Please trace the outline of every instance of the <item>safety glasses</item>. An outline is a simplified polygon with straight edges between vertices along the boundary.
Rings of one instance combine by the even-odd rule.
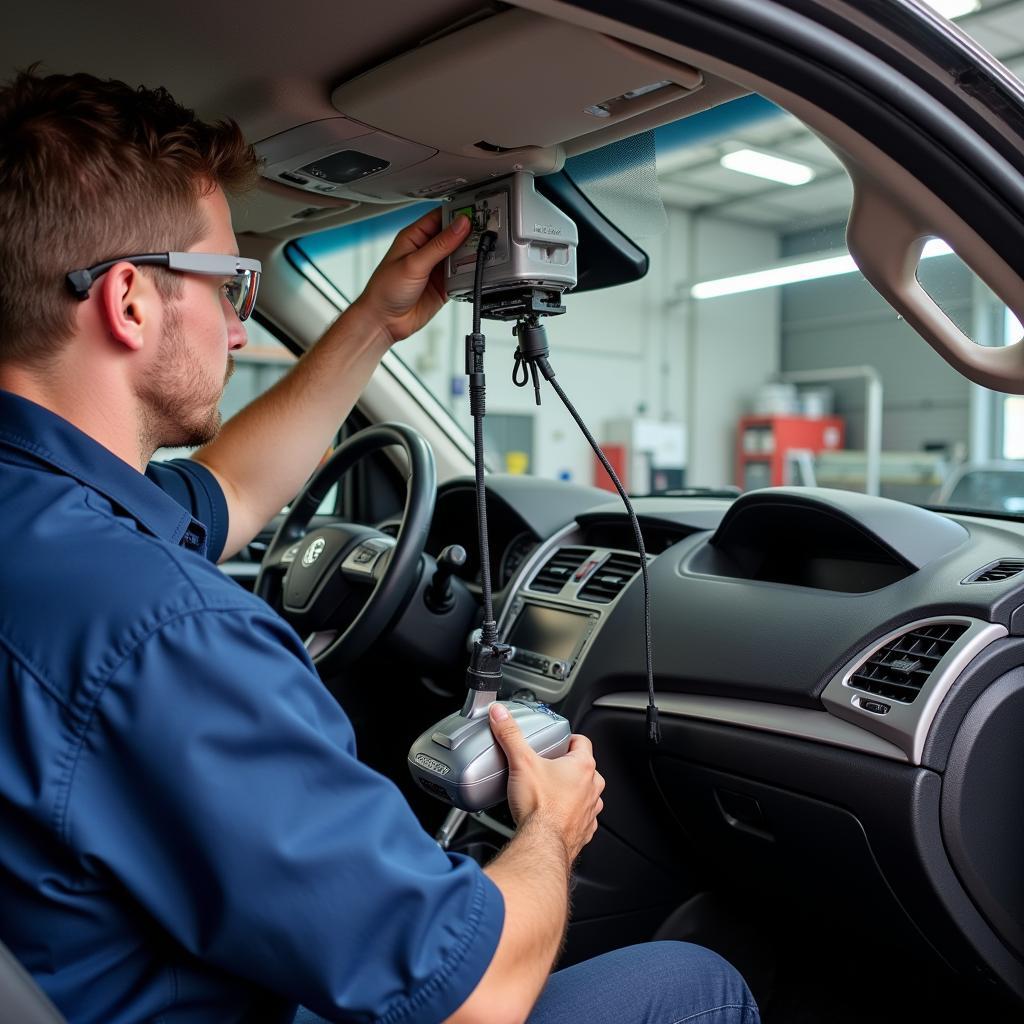
[[[167,252],[126,256],[101,262],[90,267],[69,272],[66,276],[66,281],[72,294],[79,300],[85,300],[95,280],[121,261],[138,265],[162,265],[172,271],[230,278],[224,288],[225,295],[241,321],[245,321],[251,314],[255,305],[262,268],[260,261],[236,256],[193,252]]]

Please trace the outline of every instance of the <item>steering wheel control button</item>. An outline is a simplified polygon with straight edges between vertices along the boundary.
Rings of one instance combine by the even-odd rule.
[[[859,706],[864,710],[877,715],[884,715],[888,713],[890,709],[890,705],[880,701],[860,699]]]
[[[395,541],[389,538],[369,538],[356,546],[345,558],[341,568],[343,573],[352,576],[370,579],[374,576],[374,572],[381,555],[395,546]]]
[[[284,564],[288,564],[293,563],[303,545],[303,542],[299,542],[292,545],[284,551],[279,561]]]

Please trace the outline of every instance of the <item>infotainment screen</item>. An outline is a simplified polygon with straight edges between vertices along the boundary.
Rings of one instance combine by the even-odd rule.
[[[567,612],[538,605],[526,604],[515,622],[507,642],[517,647],[557,660],[568,660],[577,652],[590,620],[589,616]]]

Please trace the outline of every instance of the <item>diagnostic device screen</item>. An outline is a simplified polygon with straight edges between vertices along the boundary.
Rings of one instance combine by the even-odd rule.
[[[577,650],[588,626],[588,616],[566,612],[546,607],[527,604],[517,619],[507,642],[517,647],[558,660],[569,660]]]

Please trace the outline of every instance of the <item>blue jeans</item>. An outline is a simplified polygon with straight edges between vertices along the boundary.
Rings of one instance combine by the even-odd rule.
[[[757,1006],[741,975],[719,955],[694,944],[663,940],[616,950],[552,974],[528,1019],[528,1024],[723,1024],[760,1024]],[[294,1024],[327,1024],[308,1010],[300,1009]]]

